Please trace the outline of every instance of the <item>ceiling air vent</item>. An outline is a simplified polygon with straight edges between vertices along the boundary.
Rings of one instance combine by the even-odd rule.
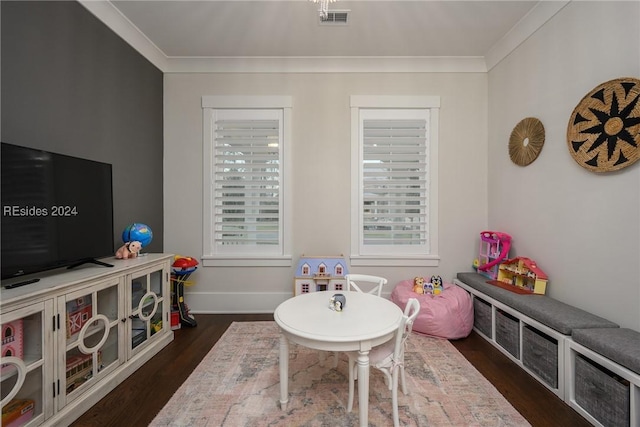
[[[319,21],[320,25],[347,25],[348,21],[349,13],[351,11],[345,10],[337,10],[333,11],[328,11],[326,16],[321,14],[319,17]]]

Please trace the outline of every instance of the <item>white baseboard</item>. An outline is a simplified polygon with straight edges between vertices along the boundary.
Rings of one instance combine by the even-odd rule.
[[[262,313],[273,313],[278,305],[294,295],[285,291],[281,293],[265,292],[258,293],[254,292],[195,292],[185,293],[185,301],[188,306],[191,313],[196,314]]]

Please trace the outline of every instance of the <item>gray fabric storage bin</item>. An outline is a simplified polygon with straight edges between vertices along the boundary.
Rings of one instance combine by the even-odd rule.
[[[502,310],[496,309],[495,341],[517,359],[519,359],[520,353],[520,334],[519,321],[517,318]]]
[[[492,306],[487,302],[477,297],[473,297],[474,315],[474,327],[476,328],[486,336],[492,339]]]
[[[611,372],[578,354],[575,358],[575,402],[606,427],[624,426],[628,427],[630,423],[630,387],[629,382],[616,376]]]
[[[522,361],[523,365],[532,371],[547,384],[553,388],[558,388],[558,341],[555,339],[528,325],[523,328],[523,338]]]

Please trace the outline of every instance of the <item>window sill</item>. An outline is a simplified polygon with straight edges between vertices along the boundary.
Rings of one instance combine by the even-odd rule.
[[[439,265],[440,257],[436,255],[422,256],[384,256],[362,255],[352,255],[350,258],[351,266],[388,266],[411,267],[417,266],[422,267],[438,267]]]
[[[249,256],[235,255],[233,256],[202,256],[202,266],[205,267],[292,267],[292,256]]]

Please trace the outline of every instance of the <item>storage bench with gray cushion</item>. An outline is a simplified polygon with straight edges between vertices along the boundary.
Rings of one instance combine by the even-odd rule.
[[[594,329],[577,329],[573,331],[571,339],[567,342],[566,363],[567,403],[596,425],[609,426],[640,427],[640,332],[626,328],[598,328]]]
[[[474,297],[474,325],[476,330],[488,340],[511,358],[562,399],[565,399],[565,342],[571,335],[572,331],[577,329],[598,328],[602,329],[619,328],[615,323],[544,295],[516,293],[489,283],[486,276],[472,272],[457,273],[457,279],[453,282],[468,291]]]
[[[487,277],[477,273],[457,273],[457,279],[484,294],[553,329],[564,335],[571,335],[573,329],[600,328],[616,328],[620,326],[613,322],[572,306],[553,299],[545,295],[530,294],[518,294],[488,283]]]

